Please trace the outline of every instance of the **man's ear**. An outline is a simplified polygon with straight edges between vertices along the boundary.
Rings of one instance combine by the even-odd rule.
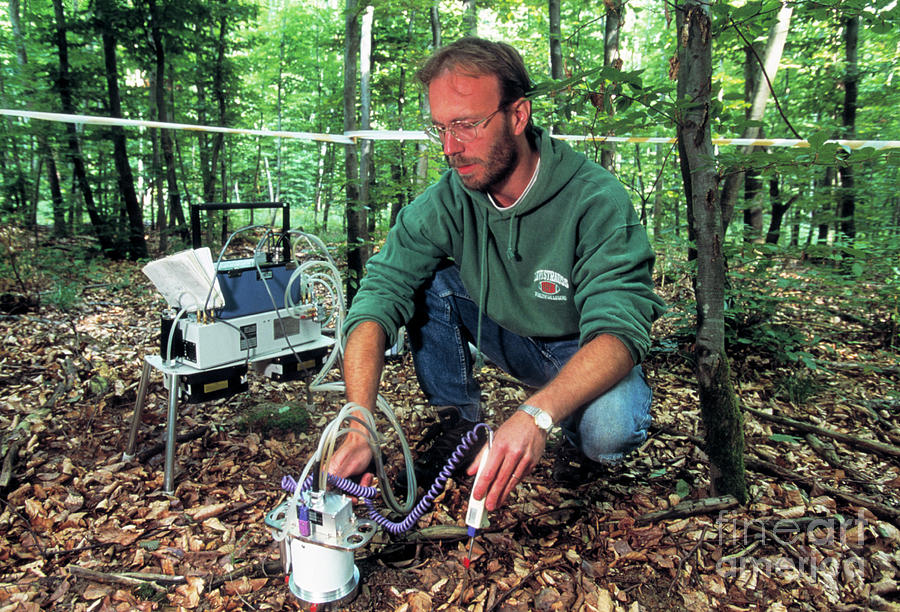
[[[523,133],[529,122],[531,117],[531,101],[523,97],[511,104],[513,121],[513,134],[518,135]]]

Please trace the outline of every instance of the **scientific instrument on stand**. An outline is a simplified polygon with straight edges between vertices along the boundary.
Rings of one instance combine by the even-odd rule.
[[[170,308],[160,316],[160,356],[163,367],[183,366],[182,392],[188,401],[203,401],[247,390],[246,374],[249,364],[268,377],[284,381],[308,376],[322,367],[323,375],[333,364],[333,359],[326,365],[325,356],[337,340],[323,335],[325,325],[341,318],[340,275],[324,244],[316,237],[297,230],[274,231],[269,226],[258,225],[241,228],[230,236],[215,262],[208,247],[199,247],[195,234],[195,247],[147,264],[143,270],[166,300]],[[232,240],[240,234],[262,229],[263,233],[250,256],[228,259],[224,257]],[[192,206],[192,225],[199,225]],[[221,205],[197,205],[202,208],[233,206]],[[300,253],[313,254],[301,259]],[[323,298],[331,299],[330,308]]]
[[[376,431],[373,416],[365,408],[351,403],[346,405],[324,431],[316,451],[298,481],[287,475],[282,481],[282,487],[292,495],[268,513],[265,520],[274,539],[278,542],[287,582],[292,593],[309,608],[319,610],[339,606],[353,599],[358,589],[360,574],[354,560],[354,551],[368,543],[379,527],[393,534],[408,532],[431,506],[468,450],[486,438],[487,452],[482,453],[472,490],[484,471],[492,442],[492,432],[487,425],[480,423],[464,436],[420,501],[415,503],[416,483],[409,449],[401,430],[389,406],[379,398],[379,406],[397,433],[407,466],[407,498],[403,505],[398,504],[384,472],[381,450],[384,440]],[[337,438],[348,432],[340,426],[347,420],[361,423],[367,432],[374,458],[380,487],[366,486],[328,474],[328,466]],[[468,554],[465,564],[468,569],[474,538],[484,524],[484,499],[476,500],[471,495],[466,517],[469,539]],[[373,501],[380,495],[390,510],[406,518],[398,522],[392,521],[380,512]],[[352,497],[362,499],[367,509],[366,517],[357,517],[353,511]]]

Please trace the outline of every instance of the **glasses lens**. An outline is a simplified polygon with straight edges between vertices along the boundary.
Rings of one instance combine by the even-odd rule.
[[[433,143],[437,144],[442,145],[441,134],[437,127],[432,125],[433,126],[427,126],[424,130],[425,134],[429,140]]]
[[[450,130],[453,136],[460,142],[470,142],[476,139],[477,133],[477,129],[475,125],[469,124],[459,124],[451,126]]]

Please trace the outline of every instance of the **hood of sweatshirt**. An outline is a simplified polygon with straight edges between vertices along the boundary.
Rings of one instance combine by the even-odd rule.
[[[496,224],[505,222],[508,226],[507,230],[501,233],[507,234],[505,254],[508,260],[515,260],[519,246],[520,218],[553,200],[578,172],[586,161],[585,157],[577,154],[568,146],[556,141],[542,128],[534,126],[535,144],[540,157],[539,167],[531,189],[514,206],[502,209],[497,208],[485,192],[469,189],[464,185],[457,172],[451,170],[449,180],[452,190],[465,192],[471,200],[480,206],[482,214],[483,230]],[[486,231],[482,238],[488,237]]]

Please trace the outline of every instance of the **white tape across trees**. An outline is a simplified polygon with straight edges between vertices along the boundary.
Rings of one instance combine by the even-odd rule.
[[[0,115],[13,116],[22,118],[90,125],[156,128],[273,137],[344,144],[353,144],[359,140],[375,140],[392,141],[423,140],[427,138],[423,130],[365,130],[349,131],[342,134],[335,134],[221,127],[143,120],[136,120],[96,116],[55,113],[9,109],[0,109]],[[552,134],[560,140],[620,143],[673,144],[677,139],[670,137],[649,137],[570,135]],[[756,146],[809,148],[809,141],[799,139],[769,139],[713,138],[712,143],[719,146]],[[900,140],[846,140],[834,139],[825,142],[836,144],[849,150],[855,150],[868,147],[878,150],[900,148]]]

